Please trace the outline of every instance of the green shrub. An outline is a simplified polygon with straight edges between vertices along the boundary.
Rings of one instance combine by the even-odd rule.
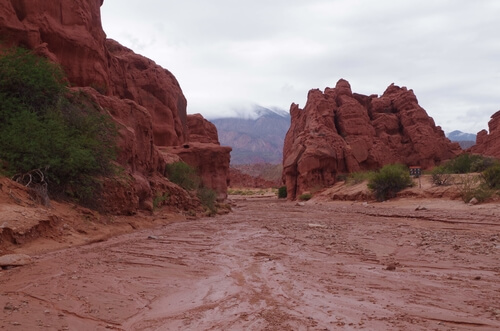
[[[116,156],[116,128],[110,117],[100,113],[99,109],[84,93],[69,93],[62,70],[56,65],[43,58],[38,57],[25,50],[16,48],[6,50],[0,53],[0,155],[2,170],[25,185],[45,185],[50,195],[62,198],[73,198],[83,203],[91,203],[99,189],[98,177],[112,173],[115,169],[113,162]],[[33,173],[37,174],[37,181],[33,182]]]
[[[201,204],[207,209],[209,217],[215,215],[217,211],[216,204],[217,195],[215,191],[211,189],[203,187],[202,187],[197,190],[197,195],[200,200]]]
[[[387,165],[382,168],[369,180],[368,187],[374,193],[375,197],[378,201],[383,201],[395,197],[398,192],[405,188],[413,185],[408,169],[406,166],[399,164],[395,164],[391,165]]]
[[[287,198],[287,190],[286,186],[281,186],[280,188],[279,186],[278,193],[278,198],[283,199]]]
[[[486,185],[491,189],[500,189],[500,164],[496,164],[488,168],[482,172],[482,177]]]
[[[471,167],[471,172],[482,172],[486,170],[491,167],[498,166],[500,166],[500,162],[496,159],[491,157],[487,157],[479,155],[476,155],[476,159],[472,162]]]
[[[301,194],[298,198],[299,198],[299,200],[303,201],[307,201],[311,199],[312,198],[312,194],[310,193],[305,193]]]
[[[479,155],[464,153],[449,161],[444,164],[445,169],[450,173],[457,174],[464,174],[474,172],[481,172],[498,162],[492,158]]]
[[[166,166],[166,177],[172,182],[180,186],[186,190],[190,191],[195,190],[200,186],[201,180],[197,174],[195,169],[186,163],[182,161],[178,161],[173,163]]]
[[[55,108],[66,91],[67,87],[67,82],[63,70],[56,64],[49,61],[44,58],[35,56],[27,50],[22,48],[10,48],[0,52],[0,102],[2,106],[0,109],[0,117],[7,118],[22,108],[35,113],[42,113],[51,108]]]

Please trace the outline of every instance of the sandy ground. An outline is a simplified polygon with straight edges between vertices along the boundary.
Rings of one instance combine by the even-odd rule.
[[[172,222],[153,229],[145,229],[115,237],[105,241],[34,256],[35,262],[26,266],[0,271],[0,330],[491,330],[500,329],[500,204],[469,206],[460,201],[404,198],[384,203],[310,201],[306,203],[287,202],[266,196],[260,197],[233,197],[235,205],[231,214],[216,217]]]

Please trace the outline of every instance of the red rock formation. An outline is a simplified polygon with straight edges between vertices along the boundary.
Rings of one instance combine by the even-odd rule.
[[[187,122],[188,130],[187,135],[189,139],[185,144],[171,148],[162,149],[162,150],[179,157],[178,158],[198,170],[203,185],[216,191],[218,200],[224,200],[227,196],[227,189],[229,182],[229,168],[231,147],[220,146],[215,125],[205,119],[199,114],[187,115]],[[177,161],[175,159],[171,159],[169,163]]]
[[[500,158],[500,111],[498,111],[492,115],[490,120],[488,124],[489,129],[489,133],[485,130],[478,132],[476,140],[476,144],[468,150],[472,153],[481,154],[498,158]]]
[[[413,91],[390,85],[381,97],[374,95],[368,96],[352,93],[349,83],[341,79],[334,88],[326,88],[324,92],[316,89],[309,92],[305,108],[301,109],[294,103],[291,107],[291,126],[285,138],[283,166],[283,174],[289,196],[292,200],[298,195],[312,188],[330,186],[335,183],[337,174],[376,169],[384,165],[398,162],[410,165],[418,165],[427,168],[458,155],[461,149],[458,144],[449,142],[442,131],[419,105]]]
[[[228,172],[230,160],[230,155],[231,147],[221,146],[217,144],[209,143],[191,142],[182,146],[177,146],[172,148],[168,148],[168,152],[179,156],[181,160],[198,170],[203,186],[210,188],[217,192],[217,200],[224,200],[227,196],[227,188],[229,184],[229,179]]]
[[[201,114],[187,115],[187,123],[189,135],[189,141],[192,142],[219,144],[219,141],[217,129],[214,124],[205,119]]]
[[[151,209],[152,204],[153,188],[164,187],[156,173],[162,173],[166,163],[176,157],[159,151],[159,147],[182,145],[189,141],[188,134],[186,108],[187,102],[175,77],[168,71],[157,65],[151,60],[137,54],[113,40],[107,40],[101,24],[100,7],[104,0],[62,0],[57,2],[42,0],[7,0],[0,2],[0,47],[19,45],[30,49],[60,64],[65,71],[72,86],[76,88],[83,88],[105,111],[109,112],[120,127],[120,152],[118,162],[124,166],[134,184],[130,186],[128,192],[116,193],[122,196],[121,203],[127,206],[125,213],[130,213],[137,208]],[[230,158],[227,148],[197,145],[201,155],[194,165],[204,163],[203,156],[209,160]],[[197,125],[193,125],[193,138],[197,141],[218,143],[217,134],[205,122],[201,131],[196,131]],[[220,179],[212,179],[218,191],[226,187],[217,183],[228,180],[229,164],[224,168],[219,168],[216,172]],[[120,210],[121,206],[109,207],[114,212]],[[203,122],[201,118],[196,119]]]

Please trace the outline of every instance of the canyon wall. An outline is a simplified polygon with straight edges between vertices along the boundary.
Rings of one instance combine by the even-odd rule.
[[[107,38],[102,28],[100,10],[104,0],[65,0],[57,1],[35,0],[8,0],[0,2],[0,47],[21,46],[32,50],[36,53],[60,64],[64,70],[73,89],[82,89],[102,107],[103,111],[108,112],[119,125],[119,151],[118,161],[125,169],[133,184],[120,188],[128,192],[116,192],[130,201],[122,201],[124,207],[107,204],[109,211],[116,213],[132,213],[139,209],[151,209],[154,191],[169,185],[162,176],[166,162],[177,159],[159,148],[181,146],[189,142],[191,136],[196,136],[197,150],[192,153],[202,152],[197,158],[209,158],[195,164],[213,164],[210,170],[199,169],[201,178],[213,178],[203,183],[209,185],[214,182],[218,184],[213,187],[221,198],[225,196],[227,187],[220,183],[226,183],[229,171],[229,148],[222,148],[214,137],[214,131],[200,131],[194,123],[191,127],[193,135],[188,127],[187,102],[174,75],[149,59],[137,54],[113,40]],[[217,179],[204,171],[212,171],[213,167],[217,168]],[[183,153],[188,163],[192,158]],[[207,133],[206,139],[200,136]]]
[[[326,88],[324,93],[317,89],[310,90],[304,110],[295,104],[290,105],[291,125],[285,139],[283,154],[283,175],[287,188],[288,197],[293,200],[302,193],[309,190],[334,185],[338,174],[377,169],[387,164],[398,163],[425,168],[429,168],[461,153],[459,145],[448,140],[440,127],[435,125],[434,121],[419,104],[412,90],[392,84],[386,90],[382,96],[373,95],[369,96],[353,93],[350,85],[346,80],[340,79],[334,88]]]

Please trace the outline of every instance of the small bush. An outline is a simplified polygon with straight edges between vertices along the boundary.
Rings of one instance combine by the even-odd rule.
[[[157,194],[153,199],[153,210],[155,210],[164,204],[164,202],[168,200],[170,196],[171,195],[167,192],[162,193],[164,194]]]
[[[452,183],[453,179],[447,168],[443,166],[437,166],[431,171],[431,175],[432,183],[435,185],[440,186],[449,185]]]
[[[198,189],[197,194],[198,198],[199,198],[202,205],[203,206],[207,209],[209,217],[215,215],[217,211],[216,204],[217,195],[215,191],[211,189],[203,187]]]
[[[298,198],[299,198],[299,200],[303,201],[307,201],[311,199],[312,198],[312,194],[310,193],[305,193],[301,194]]]
[[[482,177],[486,185],[491,189],[500,189],[500,164],[496,164],[488,168],[482,172]]]
[[[197,174],[194,168],[190,166],[186,163],[182,161],[178,161],[180,162],[175,162],[166,166],[165,174],[168,179],[172,182],[176,184],[189,191],[196,190],[199,186],[201,182],[200,178]]]
[[[391,165],[387,165],[382,168],[369,180],[368,187],[374,193],[375,197],[378,201],[383,201],[395,197],[397,193],[405,188],[413,185],[408,169],[406,166],[399,164],[395,164]]]
[[[287,198],[287,190],[286,186],[281,186],[278,190],[278,198],[283,199]]]

